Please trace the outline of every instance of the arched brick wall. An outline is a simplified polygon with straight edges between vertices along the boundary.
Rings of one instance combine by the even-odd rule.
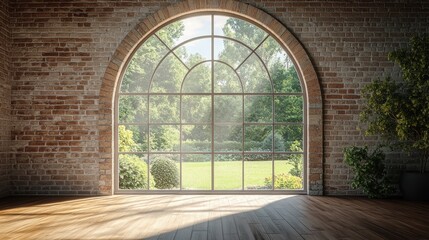
[[[116,89],[124,67],[130,55],[143,39],[159,26],[173,19],[190,13],[212,11],[227,12],[258,23],[280,40],[290,53],[296,64],[297,70],[301,76],[306,89],[307,105],[306,113],[307,117],[307,141],[308,193],[312,195],[323,195],[323,139],[322,96],[318,78],[311,61],[305,50],[300,43],[285,26],[265,12],[247,4],[230,0],[215,0],[209,1],[187,0],[162,9],[141,21],[130,31],[119,45],[111,59],[105,72],[100,92],[99,107],[99,149],[100,153],[99,174],[99,194],[113,194],[113,160],[114,156],[113,131],[114,102]]]

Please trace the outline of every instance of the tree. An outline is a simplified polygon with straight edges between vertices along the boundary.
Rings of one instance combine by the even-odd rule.
[[[389,60],[396,62],[399,66],[402,72],[402,79],[395,80],[389,77],[382,79],[378,79],[366,86],[363,91],[363,96],[366,100],[366,104],[361,114],[361,120],[369,125],[366,134],[380,134],[388,143],[401,146],[406,150],[420,152],[422,155],[420,163],[420,172],[425,172],[427,163],[429,160],[429,68],[429,36],[412,38],[409,47],[392,52],[388,56]]]

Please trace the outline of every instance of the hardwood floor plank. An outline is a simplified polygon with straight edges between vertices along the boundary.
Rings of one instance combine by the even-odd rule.
[[[208,239],[211,240],[223,240],[223,236],[222,225],[221,219],[213,219],[215,220],[210,220],[208,223]]]
[[[240,240],[239,236],[237,235],[239,234],[224,234],[224,239],[227,240]]]
[[[239,215],[235,215],[234,218],[236,224],[238,235],[240,239],[253,240],[255,239],[253,235],[252,231],[248,223],[244,214],[237,214]]]
[[[271,218],[269,219],[276,220],[281,220],[283,219],[279,213],[278,215],[278,212],[274,209],[274,205],[273,207],[266,207],[265,210],[268,215]]]
[[[283,220],[273,220],[273,221],[279,229],[282,235],[283,235],[287,238],[285,239],[301,240],[303,239],[300,235],[286,220],[282,219]]]
[[[251,229],[253,235],[255,239],[256,240],[267,240],[271,238],[269,236],[266,232],[265,234],[265,230],[262,225],[262,224],[258,223],[260,224],[251,224],[249,225]]]
[[[193,231],[192,234],[191,240],[207,240],[207,233],[208,235],[207,231]]]
[[[277,226],[276,226],[271,218],[267,217],[258,217],[265,231],[265,233],[270,234],[275,234],[280,233],[280,231]]]
[[[281,234],[268,234],[269,238],[272,240],[287,240],[289,239],[285,236]]]
[[[192,233],[192,227],[183,227],[185,228],[178,229],[175,235],[175,238],[173,239],[178,240],[191,239]]]
[[[311,232],[304,224],[299,221],[297,217],[293,216],[287,209],[280,209],[278,208],[276,209],[278,212],[286,222],[290,225],[301,235],[306,235],[311,234]]]
[[[236,223],[235,225],[234,217],[230,215],[228,216],[222,217],[221,219],[223,232],[225,236],[226,235],[237,234]]]

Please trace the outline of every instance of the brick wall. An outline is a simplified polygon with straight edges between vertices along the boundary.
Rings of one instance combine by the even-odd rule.
[[[104,180],[99,178],[99,170],[112,171],[108,169],[100,169],[100,162],[104,158],[98,149],[104,145],[98,126],[100,117],[105,112],[99,112],[100,89],[105,71],[116,49],[126,35],[141,21],[158,10],[171,5],[174,1],[125,1],[88,1],[84,0],[68,1],[50,1],[10,0],[12,43],[12,107],[13,125],[12,158],[16,162],[11,171],[12,189],[15,194],[100,194],[99,182]],[[384,72],[397,72],[396,68],[385,59],[387,52],[404,45],[412,33],[428,32],[429,2],[415,3],[411,1],[367,1],[363,3],[348,1],[259,1],[245,1],[265,11],[283,23],[299,40],[312,60],[320,81],[324,100],[324,173],[325,194],[356,194],[349,187],[349,171],[342,162],[342,150],[344,146],[367,141],[357,129],[361,87]]]
[[[98,194],[99,151],[97,123],[98,119],[98,96],[102,78],[107,64],[116,48],[128,31],[134,27],[139,20],[167,3],[150,1],[63,1],[11,1],[11,26],[13,30],[13,47],[14,51],[12,59],[14,70],[12,92],[12,114],[14,119],[13,142],[14,157],[17,161],[11,172],[12,187],[15,194]]]
[[[0,197],[9,194],[9,185],[8,172],[10,164],[9,153],[10,132],[11,130],[10,119],[11,89],[9,69],[9,52],[10,44],[9,17],[8,1],[4,0],[0,2]]]
[[[387,53],[395,49],[405,46],[412,35],[418,33],[429,33],[429,1],[379,1],[317,1],[276,4],[265,3],[260,6],[273,14],[281,10],[280,18],[302,43],[311,56],[321,83],[324,101],[324,193],[333,195],[358,194],[349,188],[349,184],[351,177],[350,172],[343,162],[343,148],[352,145],[372,144],[374,138],[364,137],[359,122],[359,112],[361,108],[360,89],[373,79],[384,76],[386,72],[398,77],[398,70],[391,62],[387,61]],[[392,155],[389,160],[390,166],[397,169],[403,161]]]
[[[362,101],[360,95],[360,91],[365,84],[378,77],[384,77],[387,73],[397,78],[400,74],[397,67],[387,60],[387,53],[395,49],[406,46],[409,39],[412,35],[425,33],[429,35],[429,1],[421,1],[401,0],[395,1],[381,0],[371,1],[246,1],[251,4],[264,10],[277,18],[301,41],[311,58],[318,74],[323,94],[324,144],[324,195],[355,195],[361,193],[350,188],[350,181],[352,177],[348,168],[343,162],[343,149],[348,146],[365,144],[372,145],[377,141],[375,137],[364,137],[361,124],[359,124],[359,114]],[[393,153],[387,156],[388,166],[395,175],[403,165],[405,156]]]

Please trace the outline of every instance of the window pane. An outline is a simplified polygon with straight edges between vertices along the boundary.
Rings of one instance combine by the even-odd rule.
[[[163,57],[167,54],[168,50],[156,37],[152,36],[136,51],[128,65],[122,80],[121,85],[120,92],[125,93],[144,93],[148,92],[149,82],[156,67]]]
[[[127,126],[121,125],[118,126],[119,146],[119,152],[143,152],[147,151],[147,128],[146,126],[136,125],[129,125]]]
[[[188,42],[185,44],[179,47],[174,51],[177,56],[179,56],[182,61],[186,64],[188,68],[192,68],[195,65],[199,63],[204,61],[211,60],[211,38],[202,38],[204,39],[199,39]]]
[[[249,155],[244,155],[244,190],[272,190],[272,181],[269,179],[272,179],[272,156],[269,154],[253,154]]]
[[[211,93],[211,64],[209,63],[203,63],[198,65],[194,68],[190,70],[183,83],[182,89],[182,93]]]
[[[275,93],[301,93],[302,91],[300,81],[297,73],[294,66],[293,66],[286,68],[282,66],[278,65],[276,65],[271,72],[271,77],[273,81]]]
[[[149,158],[150,158],[150,185],[149,190],[179,190],[180,186],[180,156],[172,154],[151,154]]]
[[[277,96],[273,99],[275,99],[275,122],[295,122],[302,123],[303,121],[303,97],[301,96]]]
[[[119,189],[137,189],[148,190],[148,173],[147,154],[119,154]]]
[[[241,82],[238,76],[231,67],[222,63],[216,62],[214,64],[214,92],[217,93],[242,93],[243,91]]]
[[[187,154],[182,156],[182,190],[211,190],[211,154]]]
[[[187,95],[182,96],[182,123],[211,123],[211,96],[203,96]]]
[[[251,54],[251,49],[250,49],[241,43],[227,39],[221,38],[214,38],[214,60],[218,60],[224,62],[230,66],[235,69]]]
[[[289,57],[273,37],[269,36],[256,50],[257,54],[261,57],[262,61],[271,69],[272,68],[274,63],[284,63]]]
[[[245,122],[251,122],[268,123],[272,122],[272,110],[273,112],[272,105],[272,99],[273,99],[272,95],[268,95],[270,96],[245,96],[244,98],[245,118]]]
[[[215,122],[218,123],[241,123],[243,119],[242,96],[238,95],[236,96],[214,96],[214,114]]]
[[[260,60],[256,56],[255,54],[252,54],[237,70],[240,77],[243,82],[244,88],[244,93],[261,93],[272,92],[270,80],[266,70]]]
[[[214,138],[215,140],[214,145],[215,151],[220,152],[237,152],[242,151],[242,145],[243,147],[242,138],[242,125],[215,125],[214,134]]]
[[[153,78],[151,87],[149,92],[156,93],[176,93],[180,92],[180,88],[183,80],[188,70],[173,54],[169,54],[162,62],[157,69]]]
[[[218,16],[214,15],[214,33],[215,35],[231,37],[231,38],[236,39],[253,48],[259,45],[263,39],[267,36],[267,33],[258,27],[246,21],[237,18],[224,16]]]
[[[248,125],[250,126],[245,126],[245,139],[244,143],[245,151],[250,152],[248,151],[255,152],[263,152],[272,151],[272,144],[269,140],[272,135],[272,125],[261,126],[259,125]]]
[[[242,155],[236,154],[216,154],[214,157],[214,190],[242,190]]]
[[[275,178],[274,176],[275,181],[274,186],[275,190],[290,190],[303,189],[303,154],[286,154],[282,155],[274,155],[275,173]]]
[[[151,151],[158,152],[162,151],[163,152],[179,151],[180,145],[180,135],[179,126],[175,125],[150,125],[150,147]]]
[[[148,118],[147,111],[147,96],[138,96],[122,95],[124,96],[119,96],[119,123],[146,123]]]
[[[211,136],[212,134],[210,125],[183,125],[182,128],[182,147],[181,151],[186,152],[207,152],[211,151]]]
[[[150,103],[150,107],[149,111],[150,115],[150,123],[179,123],[179,110],[180,96],[152,95],[149,99]]]
[[[159,30],[156,34],[171,48],[175,46],[180,43],[195,37],[207,35],[211,35],[211,18],[210,14],[205,16],[201,16],[191,17],[171,23]]]
[[[279,145],[284,144],[284,150],[276,147],[275,151],[278,152],[283,151],[302,152],[303,142],[303,126],[295,125],[278,125],[280,126],[275,126],[275,136],[276,134],[275,141],[276,145]]]

